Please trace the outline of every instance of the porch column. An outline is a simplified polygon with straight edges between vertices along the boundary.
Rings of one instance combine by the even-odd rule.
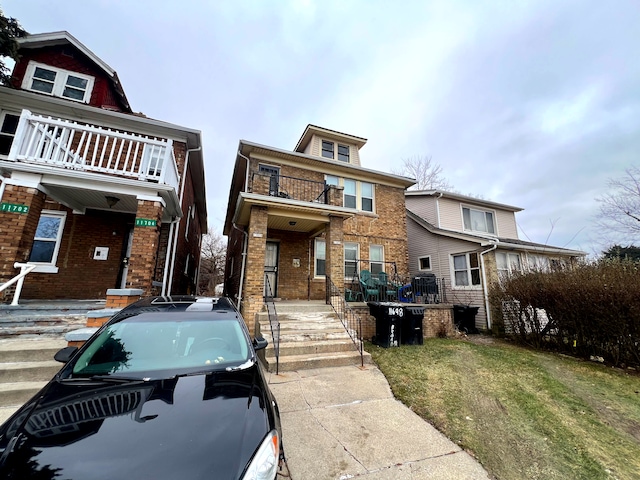
[[[326,271],[330,277],[335,286],[342,292],[344,288],[344,264],[343,225],[344,219],[341,217],[335,217],[331,216],[330,221],[325,230],[326,236]]]
[[[8,183],[11,179],[5,179],[5,188],[0,201],[2,205],[0,212],[0,283],[7,282],[21,271],[13,267],[14,263],[19,262],[23,263],[28,261],[32,247],[36,230],[45,200],[46,195],[34,187]],[[0,293],[0,301],[11,301],[16,284]]]
[[[130,257],[126,283],[127,288],[140,289],[144,292],[142,296],[149,296],[154,294],[152,283],[154,279],[155,269],[161,226],[161,220],[165,201],[158,197],[157,199],[144,199],[138,198],[138,204]]]
[[[255,318],[257,313],[261,311],[264,304],[264,273],[267,231],[268,208],[261,206],[252,206],[250,215],[248,235],[248,243],[243,292],[243,297],[241,307],[241,312],[251,335],[255,334]]]

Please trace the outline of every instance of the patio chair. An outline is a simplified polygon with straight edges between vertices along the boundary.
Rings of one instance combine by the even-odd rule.
[[[378,281],[382,291],[387,299],[397,299],[397,287],[396,287],[388,282],[388,277],[387,273],[383,272],[378,272]]]
[[[375,282],[371,275],[370,271],[366,270],[361,270],[359,278],[364,298],[365,301],[369,301],[372,299],[379,300],[380,293],[378,287]]]

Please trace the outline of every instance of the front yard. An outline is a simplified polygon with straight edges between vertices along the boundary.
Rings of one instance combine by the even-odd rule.
[[[396,397],[458,444],[474,454],[487,470],[499,480],[524,479],[640,479],[640,375],[556,354],[531,351],[500,341],[481,343],[447,339],[430,339],[422,346],[406,346],[386,349],[369,344],[366,348],[387,378]]]

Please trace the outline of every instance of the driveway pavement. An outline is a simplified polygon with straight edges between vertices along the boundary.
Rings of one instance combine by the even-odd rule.
[[[488,474],[475,459],[394,398],[386,379],[377,367],[368,364],[363,370],[358,367],[336,367],[268,375],[270,386],[278,401],[282,422],[284,447],[292,480],[349,479],[354,478],[366,480],[477,479],[489,479]]]

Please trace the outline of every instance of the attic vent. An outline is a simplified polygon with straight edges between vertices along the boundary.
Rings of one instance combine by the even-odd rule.
[[[74,57],[74,51],[71,47],[67,46],[64,46],[62,50],[62,54],[69,57]]]

